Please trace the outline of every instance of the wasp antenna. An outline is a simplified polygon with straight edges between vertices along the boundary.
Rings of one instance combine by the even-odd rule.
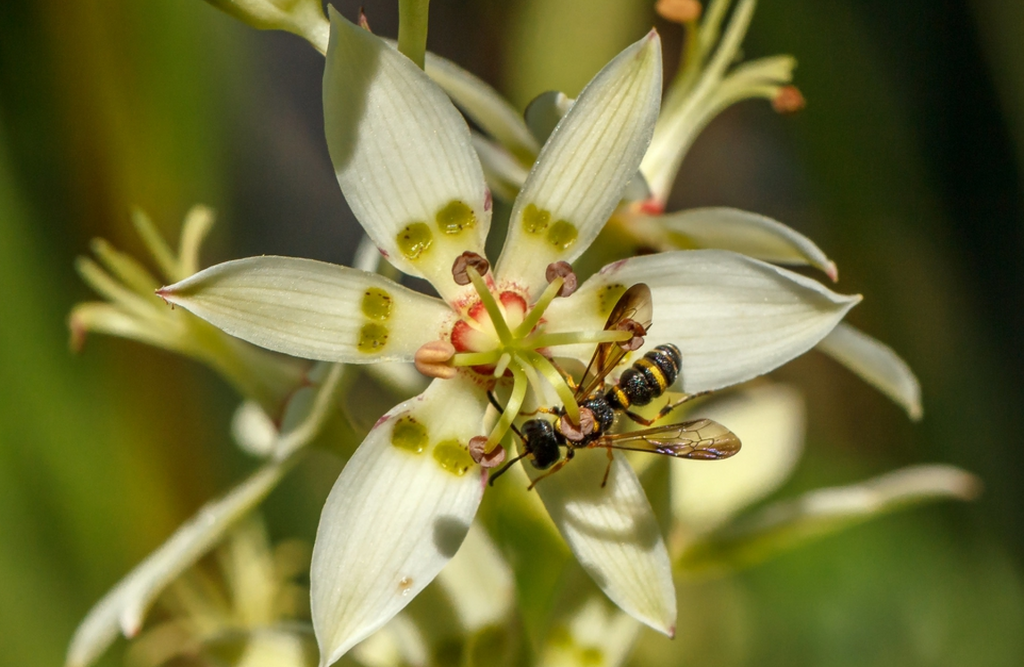
[[[489,486],[493,486],[495,480],[504,473],[514,464],[526,456],[529,452],[526,452],[508,461],[498,470],[490,475],[488,481]]]

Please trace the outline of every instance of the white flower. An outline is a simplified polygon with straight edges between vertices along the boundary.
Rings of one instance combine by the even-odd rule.
[[[327,140],[339,182],[355,215],[386,258],[405,273],[427,279],[442,299],[422,295],[372,273],[302,259],[255,257],[214,266],[159,292],[163,298],[250,342],[298,356],[349,364],[418,359],[436,378],[422,394],[394,408],[381,418],[349,461],[325,503],[312,559],[312,613],[323,665],[330,664],[393,617],[433,579],[459,548],[482,498],[487,474],[469,455],[469,439],[488,433],[489,444],[500,442],[532,389],[540,404],[561,400],[570,416],[577,406],[550,357],[588,359],[595,343],[619,336],[603,329],[608,312],[624,288],[643,281],[652,289],[654,316],[647,347],[671,341],[682,350],[681,388],[689,393],[731,385],[761,375],[809,349],[824,337],[860,298],[835,294],[816,282],[750,258],[724,251],[675,252],[628,259],[608,266],[569,297],[558,298],[563,278],[547,279],[549,265],[576,260],[598,234],[636,172],[651,136],[660,104],[660,41],[654,31],[625,50],[597,75],[552,132],[515,202],[504,248],[494,271],[468,269],[457,284],[452,267],[466,251],[483,257],[492,204],[468,128],[447,97],[423,72],[383,41],[332,13],[324,88]],[[607,486],[599,485],[607,460],[603,452],[584,452],[536,489],[570,548],[608,597],[633,617],[669,635],[674,632],[676,609],[668,554],[641,486],[627,461],[615,456]],[[511,391],[502,415],[490,425],[487,390]]]

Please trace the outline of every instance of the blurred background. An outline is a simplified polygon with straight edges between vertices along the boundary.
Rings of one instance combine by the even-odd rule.
[[[780,118],[764,103],[749,102],[729,110],[705,131],[685,162],[670,208],[728,204],[782,220],[813,238],[840,266],[839,291],[866,296],[849,320],[894,347],[916,371],[923,386],[925,419],[913,425],[901,410],[823,355],[808,354],[777,374],[805,389],[810,415],[807,454],[780,497],[825,485],[850,483],[911,462],[949,462],[978,473],[986,487],[974,504],[937,504],[876,520],[733,576],[686,588],[680,601],[680,637],[688,665],[1024,665],[1024,510],[1020,482],[1024,466],[1024,278],[1024,52],[1018,42],[1024,5],[996,0],[763,0],[744,46],[748,58],[787,52],[799,60],[795,81],[809,102],[803,113]],[[194,363],[127,341],[93,336],[78,356],[69,352],[66,316],[73,303],[94,298],[72,269],[97,235],[139,256],[143,250],[128,221],[131,206],[141,206],[173,240],[186,210],[195,203],[211,204],[220,214],[203,259],[208,263],[265,252],[348,263],[359,235],[334,179],[323,138],[319,54],[293,35],[256,32],[198,0],[33,0],[0,3],[0,623],[0,664],[58,665],[77,622],[101,595],[210,497],[227,489],[253,466],[226,436],[236,396],[216,375]],[[655,24],[665,40],[668,70],[678,57],[682,29],[655,18],[650,0],[433,0],[429,46],[495,85],[521,108],[537,93],[556,88],[572,95],[612,56]],[[274,536],[313,539],[319,508],[341,463],[326,459],[302,467],[270,498],[265,511]],[[397,1],[363,0],[373,31],[394,36]],[[351,19],[360,2],[335,3]],[[102,664],[121,664],[116,650]]]

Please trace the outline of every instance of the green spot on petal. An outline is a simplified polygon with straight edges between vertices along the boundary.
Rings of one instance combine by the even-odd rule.
[[[387,327],[378,323],[370,322],[363,325],[361,330],[357,347],[362,353],[373,353],[381,351],[385,346],[388,340],[389,332]]]
[[[391,440],[393,446],[417,454],[424,453],[429,441],[426,427],[411,416],[403,416],[396,421],[392,431]]]
[[[527,205],[522,215],[522,224],[524,231],[530,234],[538,234],[547,228],[550,222],[551,216],[550,212],[544,209],[540,209],[533,203]]]
[[[459,200],[453,200],[439,211],[436,216],[437,225],[441,232],[445,234],[451,235],[460,234],[463,230],[473,228],[477,223],[476,217],[472,209],[466,204]]]
[[[559,220],[550,227],[547,234],[547,238],[550,243],[560,250],[565,250],[574,244],[578,236],[578,232],[575,226],[571,223],[565,220]]]
[[[457,440],[447,440],[438,444],[433,451],[433,457],[444,470],[459,476],[464,475],[474,463],[466,448],[461,445]]]
[[[368,319],[380,321],[385,321],[390,317],[393,305],[393,300],[390,294],[381,288],[372,287],[366,290],[362,299],[361,308],[362,312]]]
[[[400,231],[397,237],[397,242],[399,250],[407,259],[414,260],[421,256],[425,252],[429,249],[433,241],[433,235],[426,223],[420,222],[415,222],[408,225]]]
[[[599,314],[604,317],[609,316],[615,305],[626,290],[626,286],[619,284],[610,284],[600,288],[597,293]]]

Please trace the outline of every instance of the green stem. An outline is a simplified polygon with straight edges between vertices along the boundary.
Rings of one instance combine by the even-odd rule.
[[[427,36],[429,0],[399,0],[399,15],[398,50],[422,69],[424,68]]]

